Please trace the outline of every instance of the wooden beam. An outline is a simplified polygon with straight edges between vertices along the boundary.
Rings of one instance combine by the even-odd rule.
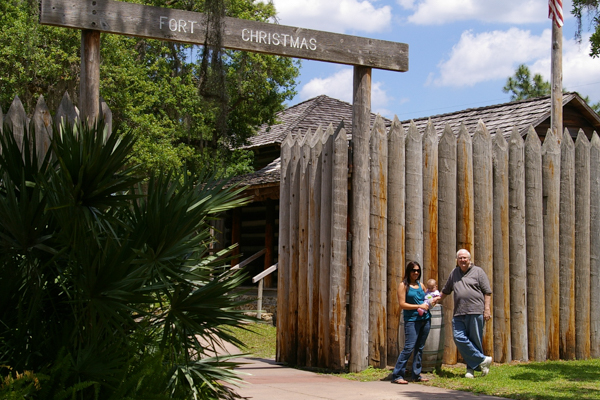
[[[97,121],[100,114],[100,97],[99,93],[100,77],[100,32],[92,30],[83,30],[81,33],[81,64],[80,87],[80,103],[81,121],[86,122],[91,126]]]
[[[350,372],[360,372],[368,367],[368,325],[369,295],[369,241],[368,237],[369,227],[370,183],[369,164],[369,143],[371,96],[371,68],[365,67],[355,67],[353,88],[352,182],[351,204],[352,258],[351,263],[350,322],[351,327],[349,368]]]
[[[552,24],[552,40],[551,63],[551,120],[552,130],[560,142],[562,138],[563,122],[562,76],[562,27],[559,27],[554,21]]]
[[[404,72],[408,70],[408,45],[406,44],[280,25],[276,24],[225,17],[223,21],[223,39],[222,46],[229,49],[249,51],[284,56]],[[109,33],[202,45],[206,44],[206,16],[200,13],[108,0],[42,0],[41,5],[40,20],[41,24],[81,29],[90,29]]]

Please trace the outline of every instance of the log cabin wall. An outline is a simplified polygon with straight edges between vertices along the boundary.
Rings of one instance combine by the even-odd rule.
[[[574,301],[598,292],[600,285],[599,245],[600,241],[600,142],[597,132],[587,136],[583,129],[575,135],[568,131],[559,139],[548,130],[541,143],[540,136],[531,126],[525,135],[517,130],[491,133],[481,120],[472,133],[463,125],[456,131],[446,125],[439,136],[431,123],[420,130],[412,122],[406,130],[396,118],[389,130],[378,117],[372,126],[370,153],[371,189],[369,247],[368,310],[364,310],[369,333],[369,364],[376,367],[394,364],[399,353],[398,337],[399,313],[396,292],[406,262],[415,259],[423,264],[424,278],[435,278],[441,288],[454,266],[456,250],[467,247],[475,264],[485,269],[493,289],[491,320],[484,329],[484,350],[498,362],[599,357],[600,351],[600,319],[597,295],[589,301]],[[278,361],[341,370],[353,356],[344,336],[354,334],[346,319],[348,299],[365,293],[355,293],[353,280],[349,230],[348,191],[339,190],[350,182],[351,162],[329,157],[332,148],[345,152],[345,130],[331,127],[286,138],[281,148],[281,207],[289,224],[280,223],[280,255],[278,315],[285,315],[278,326]],[[445,334],[444,363],[456,363],[459,358],[451,334],[452,300],[447,298],[444,305]],[[320,137],[320,150],[302,150]],[[305,245],[317,233],[319,246]],[[334,213],[331,206],[341,202],[345,204]],[[348,258],[334,256],[332,243],[338,244],[335,252]],[[315,196],[320,196],[319,207],[312,206]],[[320,193],[309,182],[319,182]]]

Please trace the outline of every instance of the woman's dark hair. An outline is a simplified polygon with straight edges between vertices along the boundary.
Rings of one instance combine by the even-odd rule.
[[[410,284],[410,282],[411,272],[414,267],[418,267],[419,269],[419,276],[416,281],[419,281],[422,274],[422,269],[420,265],[417,261],[410,261],[407,265],[405,269],[404,276],[404,281],[406,285]]]

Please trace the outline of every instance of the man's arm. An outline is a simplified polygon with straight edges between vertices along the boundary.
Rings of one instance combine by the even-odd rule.
[[[491,317],[490,305],[491,303],[491,294],[488,294],[484,295],[484,320],[488,321]]]
[[[432,304],[432,307],[442,302],[445,297],[447,296],[445,293],[441,292],[440,296],[435,297],[431,300]]]

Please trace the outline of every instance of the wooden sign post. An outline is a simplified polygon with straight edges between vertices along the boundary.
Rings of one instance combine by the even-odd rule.
[[[351,321],[350,369],[354,372],[367,368],[368,338],[368,317],[368,264],[369,198],[370,194],[369,175],[369,150],[371,95],[371,68],[404,72],[408,71],[408,44],[399,43],[247,20],[225,17],[223,21],[223,35],[222,44],[223,48],[350,65],[354,65],[353,110],[353,161],[351,227],[352,232]],[[118,34],[191,44],[206,45],[207,18],[204,14],[109,0],[41,0],[40,24],[82,29],[82,70],[80,86],[82,118],[96,119],[99,114],[99,32]]]

